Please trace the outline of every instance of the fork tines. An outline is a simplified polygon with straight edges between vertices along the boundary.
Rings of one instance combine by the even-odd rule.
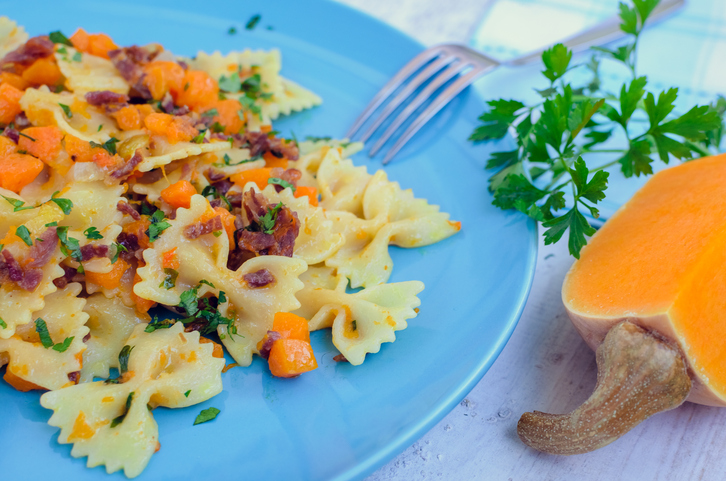
[[[380,114],[360,138],[365,143],[397,110],[408,99],[413,97],[382,134],[369,152],[369,156],[374,156],[394,134],[429,98],[432,102],[421,112],[398,138],[383,160],[383,164],[387,164],[421,127],[458,94],[480,76],[499,65],[497,61],[462,45],[438,45],[422,52],[406,64],[376,95],[352,126],[347,135],[351,140],[379,108],[383,107]]]

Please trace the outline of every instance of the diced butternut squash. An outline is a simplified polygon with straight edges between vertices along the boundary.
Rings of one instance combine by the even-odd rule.
[[[223,349],[221,345],[205,337],[200,336],[199,341],[200,345],[201,344],[213,343],[213,349],[212,356],[216,358],[224,358],[224,353]]]
[[[166,136],[171,144],[185,141],[189,141],[199,133],[185,118],[177,117],[168,114],[160,113],[151,113],[144,120],[144,124],[151,134]]]
[[[29,86],[27,81],[24,80],[21,75],[16,74],[9,72],[2,72],[0,75],[0,83],[7,83],[20,90],[25,90]]]
[[[51,87],[61,84],[63,81],[63,76],[54,58],[51,57],[47,58],[42,58],[37,60],[22,72],[22,79],[32,86],[47,85]]]
[[[15,87],[9,83],[2,83],[0,86],[0,123],[7,125],[14,121],[15,117],[22,111],[20,104],[20,99],[23,95],[23,91]]]
[[[3,377],[3,379],[15,389],[22,392],[27,392],[33,390],[46,390],[46,389],[31,382],[25,380],[18,376],[13,373],[8,369]]]
[[[102,33],[94,34],[89,34],[84,30],[79,28],[69,39],[75,48],[82,52],[108,59],[109,57],[108,52],[119,48],[108,35]]]
[[[307,319],[292,313],[286,312],[277,312],[274,317],[272,330],[279,333],[283,339],[294,339],[310,343],[310,334]]]
[[[167,251],[162,254],[162,267],[167,268],[176,269],[180,266],[180,262],[178,257],[176,253],[177,248],[175,247]]]
[[[149,228],[150,222],[147,217],[142,217],[141,219],[137,220],[125,225],[122,231],[128,234],[132,234],[136,236],[139,246],[145,249],[150,247],[149,238],[146,232]]]
[[[110,114],[116,121],[120,129],[125,131],[132,130],[139,130],[142,126],[142,119],[141,114],[135,106],[126,106]]]
[[[112,269],[107,273],[98,273],[87,271],[85,275],[87,281],[91,282],[107,289],[112,290],[119,286],[123,275],[129,267],[129,264],[120,258],[112,265]]]
[[[268,360],[270,371],[274,376],[287,378],[294,377],[317,368],[317,363],[310,343],[294,339],[280,339],[275,341],[271,350]]]
[[[89,142],[78,138],[67,133],[63,139],[63,143],[66,151],[73,161],[78,162],[94,162],[94,155],[104,152],[108,153],[102,147],[93,147]]]
[[[318,206],[318,193],[316,187],[304,186],[297,186],[294,193],[294,197],[298,198],[307,196],[310,204],[314,206]]]
[[[22,130],[18,144],[19,148],[38,158],[48,164],[52,164],[60,152],[62,147],[61,143],[64,134],[57,126],[45,126],[43,127],[30,127]]]
[[[17,144],[5,136],[0,136],[0,157],[17,152],[18,148]]]
[[[42,161],[30,155],[15,153],[11,153],[0,157],[0,187],[19,193],[21,189],[33,181],[43,169],[44,165]]]
[[[173,207],[178,208],[189,208],[191,203],[191,197],[197,193],[195,188],[188,180],[180,180],[161,191],[161,196],[163,200]]]
[[[191,109],[197,111],[204,111],[208,110],[214,106],[218,100],[219,87],[216,80],[205,72],[196,70],[187,70],[184,76],[180,88],[172,88],[171,93],[177,105],[186,105]]]
[[[185,71],[178,63],[171,61],[155,61],[148,64],[144,67],[145,75],[143,79],[143,83],[149,90],[152,96],[156,100],[161,100],[167,92],[172,91],[178,92],[182,90]]]
[[[272,168],[261,168],[246,170],[230,176],[230,180],[242,188],[249,182],[254,182],[260,189],[264,189],[268,184],[268,180],[271,175]]]
[[[265,166],[269,168],[273,168],[278,167],[285,169],[288,167],[288,162],[287,158],[283,157],[278,157],[270,152],[266,152],[262,155],[265,161]]]
[[[239,101],[232,99],[218,100],[214,105],[217,112],[217,115],[213,117],[213,120],[224,126],[224,133],[228,135],[239,133],[245,126],[245,122],[244,115],[240,116],[241,114],[242,106]]]

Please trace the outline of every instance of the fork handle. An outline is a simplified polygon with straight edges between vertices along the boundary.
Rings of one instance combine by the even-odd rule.
[[[620,28],[620,18],[617,16],[613,16],[597,24],[583,32],[577,34],[561,42],[569,49],[576,53],[585,50],[594,45],[603,45],[627,36]],[[685,5],[685,0],[665,0],[654,9],[648,19],[647,23],[650,24],[662,20]],[[510,66],[517,66],[527,64],[541,59],[541,55],[545,49],[541,49],[502,63],[503,65]]]

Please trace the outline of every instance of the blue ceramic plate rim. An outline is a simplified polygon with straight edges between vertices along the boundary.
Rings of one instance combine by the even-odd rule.
[[[439,402],[429,407],[427,414],[405,428],[399,434],[377,449],[369,453],[357,463],[338,473],[334,478],[338,480],[358,479],[374,471],[414,442],[457,405],[460,400],[478,383],[496,359],[508,341],[521,315],[533,281],[537,248],[537,230],[534,222],[528,221],[529,242],[526,254],[524,278],[513,303],[516,307],[495,341],[478,363],[463,376],[458,385],[441,396]],[[344,14],[349,21],[353,17],[358,24],[356,28],[373,29],[380,35],[385,35],[385,42],[392,46],[391,52],[398,50],[395,46],[404,46],[403,50],[421,51],[424,47],[419,43],[396,29],[366,14],[345,5],[336,3],[331,0],[314,0],[333,18]],[[373,68],[393,72],[409,58],[397,58],[394,53]],[[353,52],[346,52],[342,44],[335,48],[330,45],[321,45],[343,56],[353,57]],[[192,10],[192,6],[176,2],[172,8],[182,11],[187,9]],[[236,18],[230,23],[243,24],[248,18]],[[366,59],[355,58],[357,61],[365,63]],[[315,40],[308,39],[307,41],[315,44]],[[472,90],[471,95],[476,95]]]

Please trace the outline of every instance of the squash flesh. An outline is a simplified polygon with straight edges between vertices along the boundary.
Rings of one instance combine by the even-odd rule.
[[[568,274],[563,285],[563,301],[577,329],[593,348],[597,346],[609,328],[626,318],[656,331],[679,344],[699,382],[688,400],[714,405],[726,405],[726,347],[721,340],[726,336],[726,208],[726,154],[683,164],[658,173],[596,233]]]

